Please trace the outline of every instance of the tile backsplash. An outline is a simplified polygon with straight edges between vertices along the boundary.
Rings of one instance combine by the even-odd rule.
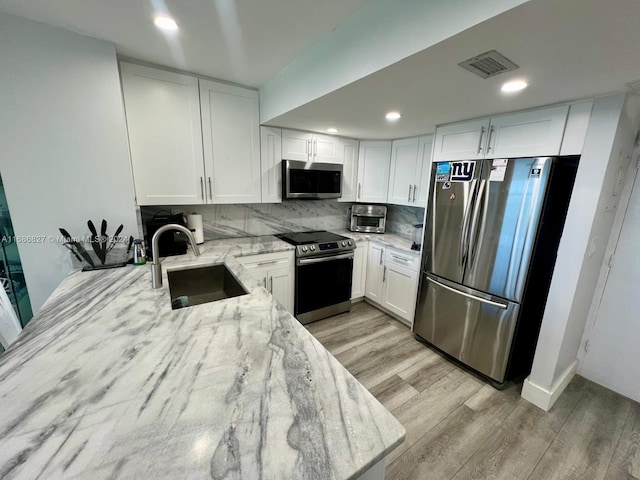
[[[350,217],[350,203],[344,203],[333,200],[290,200],[277,204],[247,204],[141,207],[141,214],[144,222],[160,210],[201,214],[203,218],[203,228],[205,240],[262,235],[269,235],[286,232],[316,230],[331,230],[348,228]],[[424,209],[420,208],[388,205],[387,231],[410,237],[413,231],[412,225],[423,221]]]

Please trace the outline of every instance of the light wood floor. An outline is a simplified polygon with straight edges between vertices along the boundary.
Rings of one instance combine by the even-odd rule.
[[[390,455],[387,471],[387,480],[430,479],[541,479],[611,480],[640,478],[640,405],[580,377],[575,378],[550,412],[546,413],[520,398],[521,385],[512,385],[500,392],[447,361],[415,339],[407,327],[367,304],[357,303],[351,312],[313,323],[306,326],[340,362],[388,408],[405,427],[407,434],[405,442]]]

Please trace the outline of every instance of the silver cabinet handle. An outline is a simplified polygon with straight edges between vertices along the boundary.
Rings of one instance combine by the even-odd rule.
[[[417,185],[414,185],[413,196],[412,200],[415,204],[416,200],[416,195]]]
[[[269,292],[272,293],[273,293],[273,279],[272,275],[269,279]]]
[[[358,194],[357,196],[359,200],[361,197],[361,183],[358,183]]]
[[[308,139],[307,143],[308,147],[307,146],[308,155],[308,160],[310,160],[312,156],[312,139]]]
[[[478,155],[482,150],[482,140],[484,135],[485,129],[483,125],[481,128],[477,152]]]
[[[208,177],[209,191],[209,196],[210,200],[213,200],[212,195],[213,195],[212,186],[212,182],[211,177]]]
[[[258,264],[259,266],[266,265],[268,265],[273,264],[278,262],[278,260],[272,260],[270,261],[259,262]]]
[[[426,276],[426,280],[454,293],[456,293],[468,298],[470,298],[479,302],[491,305],[505,310],[508,308],[508,304],[506,305],[479,297],[461,291],[448,286],[436,280]]]
[[[494,131],[494,126],[491,126],[488,137],[487,144],[487,153],[488,153],[492,150],[491,141]]]
[[[203,177],[200,177],[201,194],[201,198],[204,202],[205,199],[204,188],[204,181]]]
[[[263,279],[264,287],[266,290],[267,286],[267,277],[265,277]]]
[[[382,248],[380,251],[380,260],[379,264],[382,265],[383,261],[383,255],[384,251]]]
[[[408,202],[412,201],[411,200],[412,185],[410,185],[409,188],[408,198]]]
[[[406,258],[391,254],[392,258],[405,262],[409,262],[410,260]]]
[[[383,282],[387,281],[386,280],[386,276],[387,268],[388,267],[384,266],[383,271]]]
[[[317,139],[313,139],[313,154],[314,160],[316,159],[317,155]]]

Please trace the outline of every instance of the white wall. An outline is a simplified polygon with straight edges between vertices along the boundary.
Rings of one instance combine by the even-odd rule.
[[[17,235],[58,235],[58,227],[64,227],[73,235],[87,234],[86,220],[99,221],[104,218],[108,221],[110,234],[121,222],[125,226],[123,233],[137,234],[132,177],[129,163],[125,120],[114,48],[112,44],[10,15],[0,14],[0,171],[5,187],[14,228]],[[33,308],[36,312],[70,269],[68,251],[60,245],[50,243],[36,244],[20,243],[19,250]]]
[[[337,28],[318,42],[306,53],[297,58],[275,77],[260,88],[260,115],[263,123],[427,48],[468,28],[526,2],[527,0],[430,0],[372,0],[344,20]]]
[[[599,98],[595,100],[561,242],[531,373],[523,388],[522,396],[544,409],[548,410],[576,371],[578,351],[588,315],[615,215],[615,209],[604,208],[611,204],[611,194],[619,164],[628,160],[628,154],[632,149],[636,131],[633,124],[626,115],[624,109],[626,98],[623,93]]]

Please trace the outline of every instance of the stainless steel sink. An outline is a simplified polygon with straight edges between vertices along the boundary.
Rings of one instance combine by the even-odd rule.
[[[206,266],[167,271],[172,309],[177,309],[200,304],[207,303],[248,294],[244,288],[227,267],[223,264],[217,264]]]

